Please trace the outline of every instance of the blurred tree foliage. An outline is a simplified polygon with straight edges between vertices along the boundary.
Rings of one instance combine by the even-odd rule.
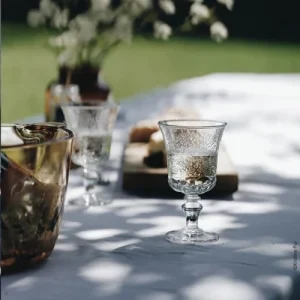
[[[300,19],[299,15],[300,9],[300,0],[294,0],[235,0],[235,5],[233,11],[229,12],[224,8],[220,7],[217,13],[227,26],[232,37],[289,41],[300,42]],[[2,0],[2,21],[21,23],[25,23],[28,10],[33,8],[38,7],[39,0]],[[85,10],[88,0],[69,0],[79,12]],[[186,11],[180,8],[180,2],[184,2],[184,0],[176,0],[178,6],[178,10],[183,13],[181,17],[185,15]],[[205,3],[209,6],[214,4],[217,0],[206,0]],[[55,0],[58,2],[67,0]],[[201,28],[198,30],[203,31]],[[197,32],[193,34],[199,34]]]

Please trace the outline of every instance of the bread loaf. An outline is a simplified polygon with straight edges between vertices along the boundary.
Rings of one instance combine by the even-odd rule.
[[[162,133],[160,132],[162,131],[158,131],[154,133],[150,136],[150,138],[148,146],[148,150],[149,154],[160,152],[164,152],[165,150],[165,145]]]
[[[144,120],[139,122],[134,126],[131,128],[129,139],[131,143],[136,142],[141,142],[148,143],[151,135],[159,130],[158,122],[155,120]]]
[[[151,135],[150,140],[148,144],[148,156],[144,162],[150,167],[158,167],[162,168],[167,166],[167,162],[164,139],[161,131],[157,131]]]

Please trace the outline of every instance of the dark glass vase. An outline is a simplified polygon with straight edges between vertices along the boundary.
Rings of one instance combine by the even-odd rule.
[[[111,93],[110,87],[101,80],[99,75],[100,69],[89,64],[85,64],[72,69],[68,67],[64,66],[60,67],[58,74],[58,79],[53,81],[47,86],[45,98],[45,111],[46,121],[55,122],[63,122],[61,113],[58,113],[57,116],[49,113],[51,105],[51,88],[55,85],[78,85],[81,101],[89,100],[98,101],[108,101],[110,97]],[[61,110],[58,106],[58,112]]]

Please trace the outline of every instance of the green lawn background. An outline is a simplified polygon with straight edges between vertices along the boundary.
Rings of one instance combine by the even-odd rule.
[[[219,45],[209,40],[186,38],[174,38],[167,42],[137,38],[129,45],[123,45],[110,55],[104,65],[103,74],[104,79],[113,89],[114,95],[117,101],[134,94],[146,91],[155,87],[162,86],[181,79],[209,74],[217,72],[244,72],[267,73],[300,73],[300,45],[247,41],[229,40]],[[44,99],[44,91],[48,82],[56,77],[57,66],[54,56],[47,46],[49,34],[46,30],[31,29],[21,25],[2,24],[2,89],[1,94],[2,122],[9,122],[33,115],[43,113]]]

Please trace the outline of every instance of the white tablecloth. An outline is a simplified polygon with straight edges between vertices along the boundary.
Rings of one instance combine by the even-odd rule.
[[[113,300],[225,300],[300,299],[300,262],[296,258],[300,244],[300,75],[217,74],[183,81],[164,89],[158,89],[122,102],[122,114],[115,131],[110,163],[107,174],[114,183],[114,202],[107,207],[93,207],[86,210],[76,209],[66,205],[65,214],[60,236],[52,256],[39,268],[14,275],[2,276],[2,299],[9,300],[83,300],[105,299]],[[180,208],[182,195],[178,194],[178,200],[141,198],[121,192],[120,172],[121,156],[129,126],[138,120],[156,115],[172,104],[188,106],[199,111],[206,118],[226,120],[228,124],[223,140],[238,170],[240,177],[239,191],[227,199],[202,200],[204,209],[199,221],[201,228],[218,232],[220,236],[219,242],[200,246],[183,246],[171,244],[165,241],[163,236],[166,231],[184,226],[185,220]],[[82,192],[78,171],[71,174],[67,196],[68,200]]]

